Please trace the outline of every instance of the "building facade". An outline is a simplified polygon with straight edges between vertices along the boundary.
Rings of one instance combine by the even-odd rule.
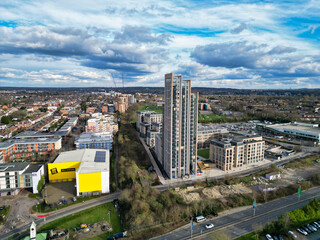
[[[83,132],[75,141],[76,148],[79,149],[103,149],[110,150],[112,149],[113,135],[110,133],[99,133],[87,132]]]
[[[34,155],[35,153],[40,154],[50,154],[56,152],[56,151],[61,149],[61,137],[54,137],[56,138],[52,138],[24,139],[11,139],[0,143],[0,152],[2,152],[5,161],[8,161],[10,157],[20,158],[24,157],[28,157]]]
[[[91,115],[93,116],[87,120],[86,131],[90,131],[94,133],[116,133],[118,130],[118,124],[114,121],[116,121],[114,116],[105,114],[106,115],[102,115],[101,113],[96,113]]]
[[[265,142],[263,141],[261,136],[257,137],[245,137],[231,140],[227,141],[223,141],[211,140],[210,147],[210,160],[216,164],[216,167],[224,171],[229,171],[235,168],[240,168],[244,166],[244,165],[248,165],[256,163],[264,160],[264,150]]]
[[[223,135],[228,133],[228,130],[225,128],[217,128],[215,124],[198,124],[198,132],[197,136],[198,140],[198,148],[209,148],[210,142],[211,141],[209,140],[218,139],[224,136]]]
[[[0,164],[0,196],[15,195],[19,193],[21,189],[26,188],[32,188],[33,193],[38,193],[37,187],[39,182],[41,178],[44,174],[44,166],[40,164],[31,165],[26,162],[17,162],[15,163],[8,163]]]
[[[191,93],[191,80],[183,80],[181,75],[179,76],[175,76],[171,73],[165,75],[165,85],[164,100],[165,98],[163,121],[163,151],[162,160],[164,169],[170,179],[179,178],[189,175],[197,175],[197,140],[198,100],[198,94],[194,93]]]

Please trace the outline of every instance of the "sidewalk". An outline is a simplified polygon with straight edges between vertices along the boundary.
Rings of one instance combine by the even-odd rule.
[[[144,139],[143,138],[139,136],[140,141],[144,147],[150,159],[154,169],[155,169],[155,170],[160,182],[163,184],[167,184],[166,183],[161,171],[160,170],[154,158],[149,149],[149,148],[144,141]]]

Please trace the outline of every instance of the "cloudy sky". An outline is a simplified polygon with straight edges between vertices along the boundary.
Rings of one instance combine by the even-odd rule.
[[[122,78],[127,86],[164,86],[164,74],[169,73],[182,74],[185,79],[192,79],[193,86],[263,89],[320,88],[320,1],[295,0],[275,1],[269,0],[254,1],[246,0],[210,0],[169,1],[163,0],[51,0],[0,0],[0,86],[61,87],[107,87],[122,86]]]

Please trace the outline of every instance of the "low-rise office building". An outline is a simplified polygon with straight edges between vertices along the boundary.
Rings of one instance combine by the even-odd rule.
[[[112,133],[99,133],[87,132],[83,132],[75,141],[76,148],[79,149],[102,149],[111,150],[112,148],[113,137]]]
[[[109,185],[110,165],[109,158],[109,150],[83,149],[71,151],[61,153],[54,162],[48,164],[48,174],[49,182],[57,182],[76,181],[76,190],[77,196],[100,195],[98,194],[109,193],[110,190]]]
[[[248,165],[256,163],[262,161],[264,158],[264,148],[265,142],[263,141],[261,136],[257,137],[238,137],[232,140],[224,141],[211,140],[210,145],[210,160],[216,164],[216,167],[225,171],[233,170],[235,168],[243,167],[244,165]]]
[[[275,124],[269,124],[271,125],[263,124],[258,124],[257,126],[257,130],[262,131],[263,131],[277,135],[284,135],[304,140],[312,141],[316,144],[319,144],[320,140],[320,129],[318,124],[310,124],[306,123],[292,122],[293,123]]]
[[[26,188],[32,188],[33,193],[38,193],[37,187],[39,182],[44,174],[44,166],[40,164],[36,164],[32,165],[26,162],[17,162],[15,163],[8,163],[0,164],[0,196],[15,195],[19,193],[21,189]]]

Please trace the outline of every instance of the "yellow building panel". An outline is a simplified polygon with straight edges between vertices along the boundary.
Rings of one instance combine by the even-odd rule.
[[[79,162],[75,162],[55,163],[49,163],[48,166],[48,173],[49,181],[55,182],[53,181],[57,180],[62,180],[75,179],[76,177],[76,171],[79,167],[80,165],[80,161]]]
[[[78,174],[78,186],[79,192],[88,192],[101,191],[101,173],[99,172],[95,172],[97,173],[88,173]]]

